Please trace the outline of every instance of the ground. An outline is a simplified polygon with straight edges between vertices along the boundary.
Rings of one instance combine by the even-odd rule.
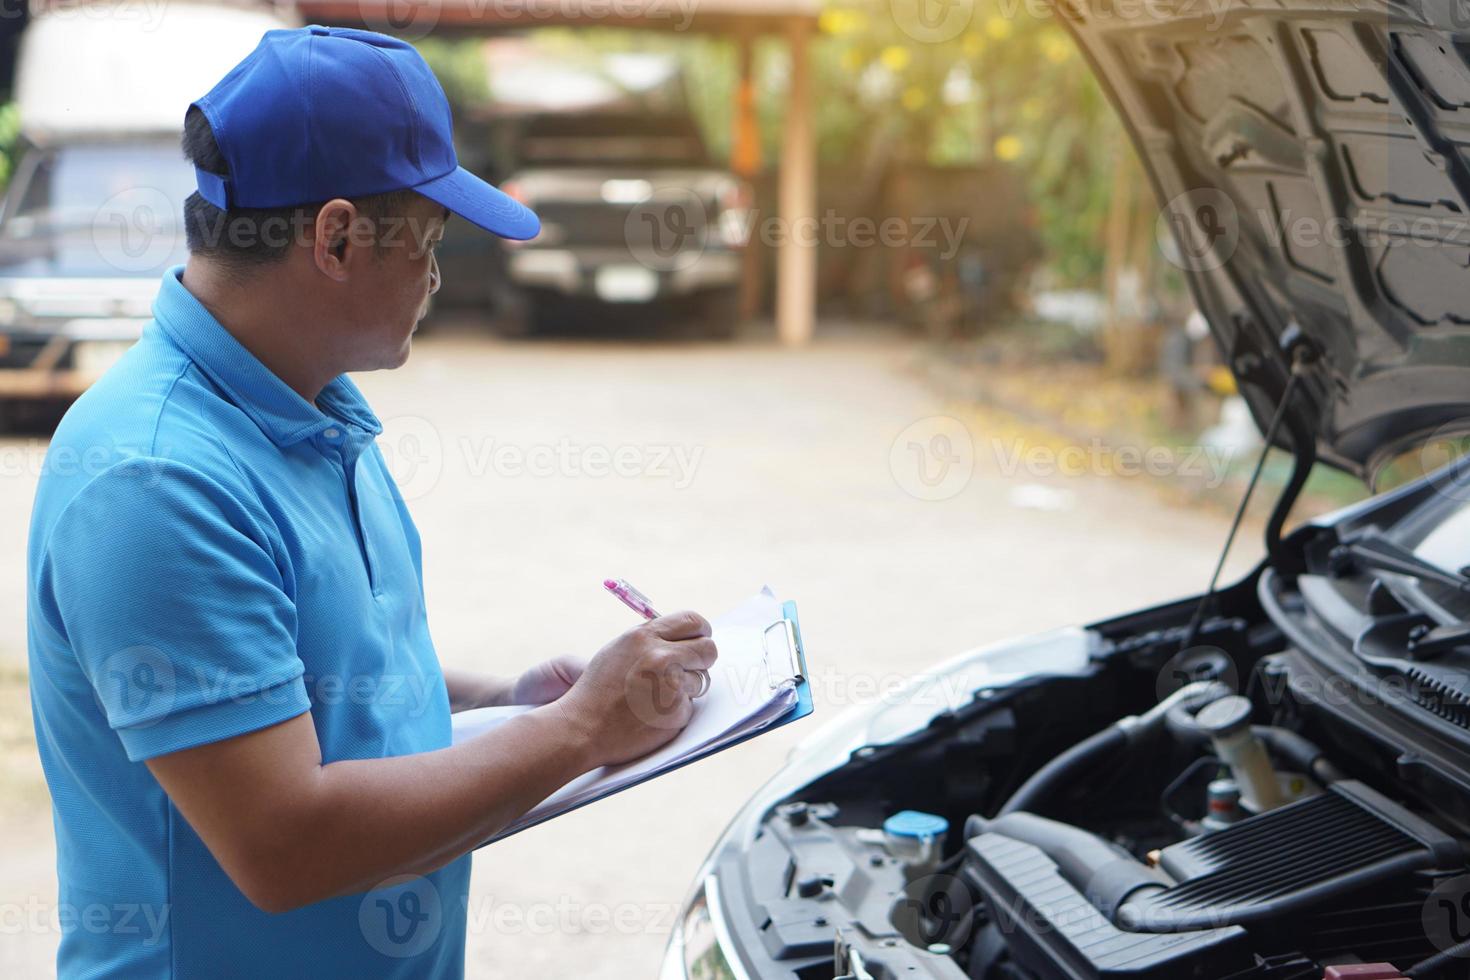
[[[916,368],[924,352],[882,332],[832,327],[809,350],[789,351],[756,339],[732,346],[584,341],[496,341],[470,331],[440,330],[420,338],[407,368],[358,379],[386,425],[383,445],[423,534],[430,623],[443,662],[500,673],[556,653],[589,654],[630,624],[628,611],[601,593],[602,577],[625,576],[664,605],[718,613],[767,582],[799,602],[818,704],[814,717],[477,853],[469,913],[468,974],[475,977],[653,978],[675,911],[708,848],[742,802],[777,768],[797,741],[849,706],[873,701],[905,675],[989,641],[1116,614],[1197,590],[1207,580],[1225,531],[1224,510],[1179,507],[1157,493],[1157,479],[1073,474],[1047,453],[1029,453],[1003,415],[948,401]],[[0,445],[0,845],[0,976],[37,977],[53,973],[55,880],[49,808],[35,755],[25,686],[24,531],[45,442],[10,437]],[[1230,568],[1240,574],[1261,549],[1248,529]]]

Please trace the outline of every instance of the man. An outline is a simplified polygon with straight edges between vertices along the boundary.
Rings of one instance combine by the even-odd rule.
[[[708,623],[693,613],[665,616],[614,639],[587,663],[559,658],[507,682],[441,671],[426,625],[419,537],[372,438],[381,427],[344,371],[398,367],[439,278],[433,249],[451,212],[505,238],[532,238],[539,226],[534,214],[457,166],[444,90],[412,47],[380,34],[316,27],[266,33],[256,50],[188,111],[184,144],[200,186],[184,206],[191,258],[166,274],[141,341],[71,409],[57,431],[37,494],[29,546],[29,639],[32,698],[39,751],[53,798],[63,932],[57,967],[61,977],[433,977],[462,975],[470,851],[569,781],[595,768],[634,759],[669,741],[688,721],[698,676],[716,657]],[[541,704],[486,735],[451,747],[450,711],[506,703]]]

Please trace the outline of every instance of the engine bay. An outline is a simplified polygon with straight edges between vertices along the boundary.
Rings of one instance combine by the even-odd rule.
[[[1100,625],[1101,648],[1086,676],[1044,677],[987,692],[907,738],[858,750],[849,761],[773,808],[740,858],[716,868],[726,907],[744,906],[754,929],[745,939],[796,980],[928,977],[956,980],[1069,980],[1203,978],[1223,980],[1421,979],[1470,977],[1470,876],[1464,848],[1466,800],[1438,782],[1415,775],[1411,748],[1366,729],[1326,699],[1302,694],[1314,664],[1258,604],[1259,577],[1224,594],[1192,647],[1180,647],[1188,609],[1183,603]]]

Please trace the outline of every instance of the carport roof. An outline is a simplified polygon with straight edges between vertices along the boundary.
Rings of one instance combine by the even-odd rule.
[[[663,30],[723,31],[730,30],[779,31],[794,21],[815,21],[821,10],[821,0],[432,0],[404,5],[401,0],[297,0],[296,7],[303,22],[362,27],[385,32],[465,29],[477,31],[506,31],[545,26],[608,26]]]

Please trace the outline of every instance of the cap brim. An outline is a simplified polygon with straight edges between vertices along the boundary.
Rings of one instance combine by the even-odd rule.
[[[412,188],[417,192],[449,209],[453,213],[484,229],[504,238],[515,240],[529,240],[539,234],[541,223],[534,212],[502,191],[461,167],[457,167],[453,172]]]

